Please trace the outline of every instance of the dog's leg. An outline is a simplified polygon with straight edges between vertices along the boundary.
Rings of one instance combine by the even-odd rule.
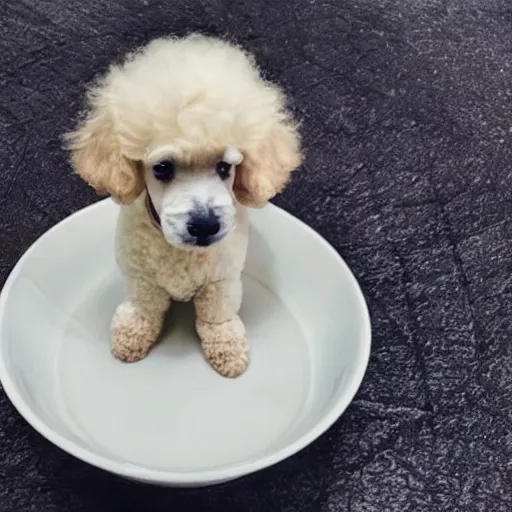
[[[249,360],[249,347],[245,337],[245,328],[238,315],[242,298],[242,290],[241,281],[239,279],[228,281],[220,281],[208,284],[197,294],[194,300],[197,315],[196,324],[197,331],[202,343],[203,354],[215,370],[225,377],[236,377],[240,375],[246,370]]]
[[[128,298],[117,308],[111,324],[111,334],[112,352],[115,357],[126,362],[133,362],[143,359],[157,340],[163,324],[165,313],[170,305],[170,298],[166,291],[154,284],[142,279],[128,278]]]

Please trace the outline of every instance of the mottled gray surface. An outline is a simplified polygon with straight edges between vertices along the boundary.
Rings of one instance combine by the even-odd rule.
[[[0,508],[1,512],[101,511],[321,511],[388,512],[467,511],[510,512],[512,508],[512,360],[511,341],[512,253],[511,249],[512,11],[510,0],[276,0],[272,1],[76,0],[0,0],[0,144],[2,176],[0,183],[0,283],[29,244],[60,219],[97,198],[69,169],[58,136],[69,128],[80,106],[85,83],[117,56],[154,36],[198,29],[217,34],[227,33],[253,50],[271,77],[280,80],[295,98],[294,107],[304,120],[304,139],[308,155],[304,169],[278,202],[328,238],[350,264],[367,297],[373,319],[374,341],[369,370],[357,398],[333,428],[307,450],[276,467],[234,483],[207,490],[182,491],[151,488],[117,480],[66,455],[31,430],[0,392]]]

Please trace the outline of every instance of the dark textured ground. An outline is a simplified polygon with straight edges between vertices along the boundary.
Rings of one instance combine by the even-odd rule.
[[[61,218],[97,199],[70,171],[58,137],[71,126],[87,82],[112,59],[152,37],[198,29],[217,34],[227,33],[254,51],[270,76],[281,81],[295,98],[294,106],[303,119],[308,158],[303,170],[278,202],[322,233],[343,254],[361,283],[373,317],[374,342],[369,370],[357,398],[333,428],[307,450],[272,469],[231,484],[207,490],[181,491],[150,488],[117,480],[64,454],[31,430],[0,392],[0,512],[103,511],[330,511],[378,512],[467,511],[506,512],[512,511],[512,249],[512,149],[512,5],[509,0],[276,0],[272,1],[76,0],[0,0],[0,282],[30,243]]]

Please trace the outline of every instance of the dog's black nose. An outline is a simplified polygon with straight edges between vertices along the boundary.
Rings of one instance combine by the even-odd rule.
[[[190,235],[199,239],[204,238],[215,235],[220,231],[220,223],[215,215],[209,215],[205,217],[196,217],[192,219],[188,224],[187,228]]]

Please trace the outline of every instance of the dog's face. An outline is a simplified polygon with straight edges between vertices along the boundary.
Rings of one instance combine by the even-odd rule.
[[[180,248],[207,247],[220,241],[235,228],[236,201],[233,190],[236,166],[241,163],[243,158],[240,151],[232,147],[227,148],[223,154],[213,155],[198,162],[186,162],[180,158],[180,153],[174,149],[172,145],[162,145],[150,149],[143,163],[145,184],[154,208],[160,219],[160,225],[165,239],[171,244]]]
[[[160,221],[164,237],[169,243],[184,248],[209,246],[219,241],[234,228],[236,203],[252,207],[262,207],[285,187],[292,171],[298,167],[302,159],[297,125],[285,107],[285,97],[280,89],[262,78],[252,58],[239,48],[221,40],[195,35],[180,40],[170,39],[157,40],[129,57],[122,66],[115,66],[88,92],[89,113],[74,132],[68,135],[68,147],[71,151],[76,172],[100,193],[108,193],[119,203],[130,204],[147,190]]]

